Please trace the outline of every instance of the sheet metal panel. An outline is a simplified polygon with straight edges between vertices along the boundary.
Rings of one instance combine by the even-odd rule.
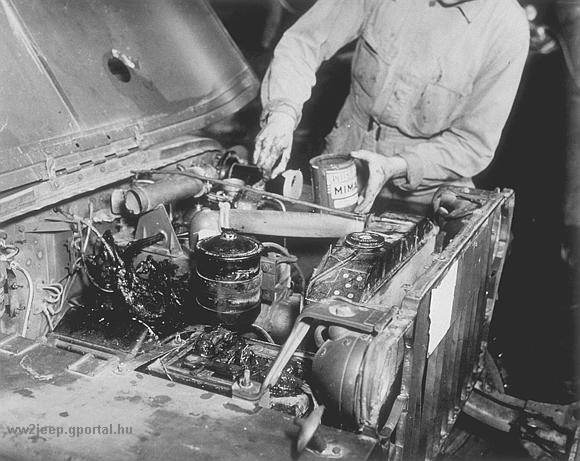
[[[79,360],[78,354],[41,345],[18,356],[0,355],[0,406],[3,417],[0,426],[2,455],[11,459],[44,460],[180,460],[193,459],[218,460],[297,459],[293,444],[298,428],[290,416],[250,404],[136,372],[119,372],[113,365],[92,378],[81,377],[67,371],[67,367]],[[319,432],[329,444],[337,444],[342,459],[383,459],[375,439],[322,426]],[[8,434],[8,426],[27,428],[62,428],[62,434],[48,433]],[[300,456],[301,460],[321,460],[320,456],[307,451]],[[110,427],[116,432],[104,434],[103,430]],[[89,433],[100,426],[101,433]]]
[[[81,162],[90,160],[92,150],[128,139],[141,148],[148,134],[156,133],[148,144],[163,142],[185,132],[198,129],[238,109],[254,97],[258,86],[257,80],[214,13],[205,1],[170,0],[161,2],[153,0],[74,0],[0,0],[0,119],[0,192],[50,178],[58,169],[59,157],[76,154]]]

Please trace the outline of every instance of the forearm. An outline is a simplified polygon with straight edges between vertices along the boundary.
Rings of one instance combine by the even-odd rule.
[[[503,54],[495,56],[493,61],[483,66],[482,74],[476,79],[460,116],[455,119],[447,130],[432,138],[407,149],[399,155],[407,161],[407,181],[400,186],[404,189],[413,190],[423,183],[427,184],[432,181],[450,181],[462,178],[471,178],[487,167],[492,160],[514,100],[527,56],[528,44],[527,34],[523,33],[519,35],[519,42],[512,45],[512,49],[504,50]]]
[[[263,81],[261,89],[261,99],[265,114],[275,111],[285,113],[293,117],[298,122],[304,104],[310,97],[312,88],[316,81],[316,72],[321,63],[335,54],[337,50],[357,37],[364,22],[365,15],[368,10],[368,3],[375,0],[318,0],[314,6],[286,32],[275,49],[273,59]]]
[[[440,182],[453,181],[462,178],[470,178],[482,171],[489,165],[493,157],[497,141],[489,140],[485,142],[471,134],[451,129],[431,140],[416,145],[403,151],[399,156],[405,160],[407,165],[406,172],[406,179],[401,188],[412,190],[423,184],[440,181]]]

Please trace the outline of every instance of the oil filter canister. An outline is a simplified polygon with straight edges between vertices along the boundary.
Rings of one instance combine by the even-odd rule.
[[[250,327],[260,312],[260,303],[262,275],[260,267],[260,259],[263,247],[259,242],[251,238],[240,235],[229,229],[224,229],[220,235],[211,237],[198,241],[196,245],[196,304],[209,315],[209,321],[223,324],[234,330],[244,330]]]
[[[354,210],[357,202],[358,194],[357,175],[355,162],[352,158],[346,155],[340,155],[326,154],[311,158],[310,163],[315,202],[319,204],[327,207],[349,211]]]

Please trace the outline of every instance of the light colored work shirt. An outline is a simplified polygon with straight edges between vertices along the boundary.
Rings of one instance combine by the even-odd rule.
[[[475,0],[447,7],[433,0],[318,0],[310,10],[287,31],[275,49],[274,57],[263,82],[261,94],[265,114],[275,111],[284,112],[299,120],[304,102],[309,99],[319,65],[348,43],[357,40],[352,66],[350,91],[333,130],[327,138],[326,152],[343,153],[365,148],[388,156],[399,155],[407,161],[407,176],[394,181],[389,186],[397,196],[404,198],[429,195],[442,183],[472,184],[470,178],[484,169],[491,161],[513,102],[528,52],[529,31],[524,12],[515,0]]]

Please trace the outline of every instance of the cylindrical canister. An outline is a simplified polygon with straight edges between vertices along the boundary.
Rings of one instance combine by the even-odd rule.
[[[310,161],[315,202],[319,204],[328,207],[347,211],[351,211],[355,208],[358,196],[357,175],[355,162],[351,157],[344,155],[325,154],[312,158]]]
[[[196,277],[197,281],[196,298],[197,305],[209,313],[215,323],[221,323],[233,329],[242,330],[248,328],[260,313],[260,304],[262,275],[260,267],[260,261],[262,246],[259,242],[251,238],[239,235],[232,230],[226,229],[220,235],[200,240],[196,245]]]

